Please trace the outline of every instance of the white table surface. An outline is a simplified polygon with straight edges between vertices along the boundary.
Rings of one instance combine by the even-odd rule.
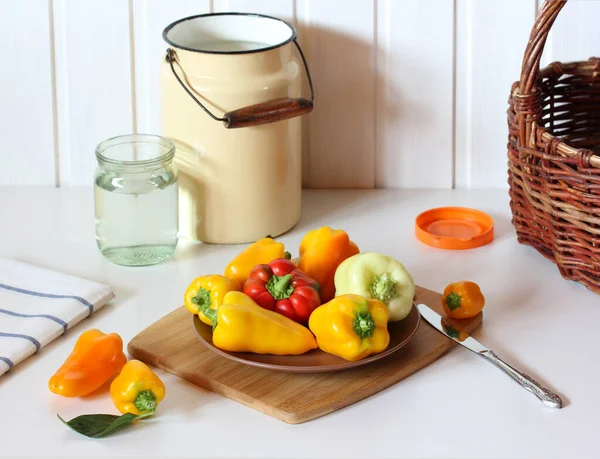
[[[326,225],[346,230],[363,251],[380,251],[400,259],[420,285],[440,292],[450,282],[466,279],[478,282],[487,298],[483,325],[474,335],[498,354],[559,393],[567,405],[561,410],[549,409],[490,364],[466,350],[458,347],[436,362],[390,388],[345,409],[303,424],[291,426],[158,370],[168,392],[155,417],[114,436],[92,441],[69,430],[56,419],[57,413],[68,419],[83,413],[116,413],[107,393],[82,399],[65,399],[49,392],[46,381],[66,358],[79,334],[90,327],[120,334],[126,342],[143,329],[181,304],[185,288],[196,275],[220,272],[241,247],[180,243],[174,258],[155,267],[129,268],[109,264],[97,251],[93,230],[93,199],[91,189],[4,188],[0,190],[0,208],[3,216],[0,228],[0,255],[106,283],[115,288],[116,300],[0,378],[0,457],[144,457],[148,458],[213,457],[397,457],[450,458],[599,457],[597,438],[600,426],[599,403],[600,298],[578,284],[562,279],[555,266],[529,247],[518,245],[511,223],[507,191],[305,191],[302,221],[290,232],[279,238],[293,254],[306,230]],[[421,210],[444,205],[470,206],[489,212],[496,220],[496,238],[492,244],[475,250],[459,252],[436,250],[419,243],[413,236],[414,218]]]

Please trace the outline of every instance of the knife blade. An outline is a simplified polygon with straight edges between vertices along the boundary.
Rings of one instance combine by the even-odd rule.
[[[561,398],[558,395],[546,388],[529,376],[505,362],[492,351],[484,346],[465,332],[454,327],[448,320],[444,318],[427,306],[420,303],[417,307],[421,315],[427,322],[444,335],[461,345],[492,363],[524,388],[535,395],[548,407],[560,409],[563,405]]]

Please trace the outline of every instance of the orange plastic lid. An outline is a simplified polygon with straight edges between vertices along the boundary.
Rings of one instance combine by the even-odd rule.
[[[487,244],[494,239],[494,221],[488,214],[474,209],[458,207],[444,207],[427,210],[416,217],[415,236],[422,242],[433,247],[450,250],[464,250],[479,247]]]

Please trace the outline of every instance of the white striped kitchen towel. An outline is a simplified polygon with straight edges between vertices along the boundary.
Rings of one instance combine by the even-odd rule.
[[[105,285],[13,260],[0,258],[0,376],[25,359],[109,302],[114,296],[111,288]]]

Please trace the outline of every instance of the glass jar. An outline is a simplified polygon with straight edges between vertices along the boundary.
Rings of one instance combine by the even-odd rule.
[[[175,148],[172,142],[159,136],[135,134],[111,138],[99,144],[96,150],[98,166],[95,172],[95,227],[97,244],[101,253],[113,263],[129,266],[141,266],[159,263],[173,254],[178,241],[178,193],[177,172],[173,164]]]

